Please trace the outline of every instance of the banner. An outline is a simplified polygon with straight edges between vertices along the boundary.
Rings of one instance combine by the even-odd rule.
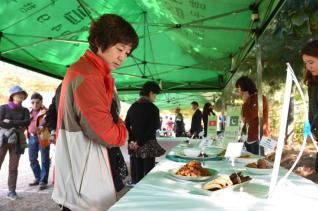
[[[214,138],[217,136],[217,116],[211,115],[211,117],[210,115],[208,119],[207,130],[207,137]]]
[[[240,121],[241,107],[239,106],[230,106],[232,107],[228,107],[227,111],[226,120],[226,125],[224,135],[223,144],[223,148],[227,148],[228,143],[233,142],[237,142],[240,135]]]

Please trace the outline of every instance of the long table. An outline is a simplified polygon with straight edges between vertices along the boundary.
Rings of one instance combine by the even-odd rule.
[[[270,181],[270,175],[257,175],[249,174],[245,169],[243,164],[236,164],[234,169],[252,177],[252,180],[241,188],[229,188],[213,192],[208,191],[201,189],[203,182],[193,182],[176,179],[168,173],[168,169],[178,168],[184,165],[185,163],[174,162],[168,159],[164,159],[157,164],[155,168],[113,206],[109,209],[112,211],[149,210],[236,210],[289,210],[318,210],[318,185],[306,179],[295,174],[291,174],[285,182],[276,188],[273,194],[268,199],[267,194]],[[234,172],[232,167],[228,161],[223,160],[221,161],[205,161],[205,167],[218,170],[220,174],[230,175]],[[280,173],[280,178],[288,171],[285,169],[281,168]],[[178,145],[174,150],[178,149]]]

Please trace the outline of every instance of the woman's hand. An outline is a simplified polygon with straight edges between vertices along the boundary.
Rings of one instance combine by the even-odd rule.
[[[139,147],[140,146],[136,143],[138,142],[132,141],[129,143],[129,149],[133,150],[137,150]]]
[[[3,122],[6,123],[10,123],[10,120],[8,119],[4,119]]]

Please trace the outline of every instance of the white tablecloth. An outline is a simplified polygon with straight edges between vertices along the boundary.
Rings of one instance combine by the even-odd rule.
[[[246,172],[243,164],[236,164],[237,171],[242,171],[243,175],[248,175],[253,178],[249,183],[244,186],[243,192],[236,188],[230,188],[221,190],[214,192],[206,191],[201,189],[202,183],[179,180],[171,176],[168,172],[169,169],[181,167],[185,163],[179,163],[164,159],[141,181],[133,188],[112,207],[110,209],[111,211],[150,210],[227,210],[280,210],[278,211],[293,210],[303,211],[312,210],[318,210],[318,185],[302,177],[292,174],[285,183],[279,186],[271,197],[267,198],[268,187],[270,180],[270,175],[253,175]],[[205,161],[206,167],[218,170],[220,174],[225,174],[229,175],[234,172],[228,161]],[[280,177],[287,171],[281,168]]]

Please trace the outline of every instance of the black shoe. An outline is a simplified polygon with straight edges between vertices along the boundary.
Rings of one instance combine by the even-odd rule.
[[[48,188],[48,187],[46,183],[42,183],[42,181],[39,186],[39,190],[44,190]]]
[[[29,186],[35,186],[39,185],[39,182],[37,181],[33,181],[35,182],[29,183]]]

